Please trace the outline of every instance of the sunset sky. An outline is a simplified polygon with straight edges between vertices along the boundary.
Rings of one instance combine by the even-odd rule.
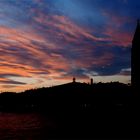
[[[72,77],[76,77],[78,81],[85,82],[89,81],[89,78],[93,77],[94,82],[104,82],[117,81],[125,83],[130,83],[131,77],[131,52],[132,40],[136,25],[136,21],[140,16],[140,0],[0,0],[0,91],[15,91],[17,92],[33,88],[53,86],[72,81]]]

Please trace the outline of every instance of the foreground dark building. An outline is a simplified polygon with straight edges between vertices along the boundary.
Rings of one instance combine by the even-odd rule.
[[[136,29],[132,43],[132,59],[131,63],[132,71],[131,76],[132,74],[132,81],[131,79],[132,85],[133,87],[138,88],[140,85],[140,67],[139,62],[140,64],[139,59],[140,45],[140,22],[138,19],[137,24],[137,25]]]

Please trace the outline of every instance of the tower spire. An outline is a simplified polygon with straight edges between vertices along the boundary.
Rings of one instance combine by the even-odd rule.
[[[131,64],[132,71],[131,74],[131,83],[133,87],[139,87],[140,85],[140,68],[139,61],[140,45],[140,21],[138,18],[137,23],[137,25],[135,33],[133,38],[132,45],[132,49]]]
[[[138,42],[139,42],[140,38],[139,39],[140,35],[140,19],[137,19],[137,24],[135,34],[134,33],[133,43]]]

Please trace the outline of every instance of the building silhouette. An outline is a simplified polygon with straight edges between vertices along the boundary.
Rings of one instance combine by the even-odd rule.
[[[131,76],[131,83],[133,87],[137,88],[140,84],[140,59],[139,61],[140,53],[140,20],[138,20],[137,23],[136,31],[135,32],[132,43],[132,49],[131,64],[131,69],[132,67]]]
[[[74,76],[73,78],[73,83],[77,82],[76,81],[76,78]]]
[[[91,78],[90,84],[93,85],[93,78]]]

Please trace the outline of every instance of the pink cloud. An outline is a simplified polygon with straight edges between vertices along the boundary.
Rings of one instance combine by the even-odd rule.
[[[119,30],[111,27],[107,27],[105,31],[104,32],[105,35],[109,36],[111,43],[112,41],[111,46],[118,46],[127,47],[131,46],[132,42],[132,35],[129,33],[122,31]]]
[[[30,78],[34,81],[42,81],[43,85],[48,86],[46,85],[50,83],[48,79],[60,79],[68,81],[69,78],[71,80],[72,75],[63,76],[74,68],[81,68],[100,67],[111,63],[113,58],[114,57],[112,53],[104,52],[101,56],[96,56],[96,49],[105,42],[114,42],[110,45],[120,44],[118,45],[126,46],[130,45],[130,35],[124,32],[120,32],[115,29],[108,27],[104,32],[109,38],[96,37],[94,34],[94,28],[92,31],[87,28],[78,25],[69,19],[63,16],[55,15],[45,15],[39,12],[37,12],[33,22],[30,24],[34,26],[34,22],[36,22],[38,26],[36,26],[37,30],[30,26],[24,30],[23,28],[19,29],[12,28],[4,26],[0,26],[0,56],[1,54],[0,63],[0,75],[9,75],[0,79],[1,89],[5,90],[3,83],[10,80],[12,74],[25,78]],[[38,82],[34,84],[19,85],[15,87],[11,87],[11,90],[15,90],[18,91],[39,86]],[[119,19],[113,19],[114,21],[120,23]],[[15,82],[17,81],[17,77],[15,75]],[[9,86],[13,86],[10,83]],[[85,77],[80,76],[84,79]],[[94,45],[97,43],[99,45]]]

